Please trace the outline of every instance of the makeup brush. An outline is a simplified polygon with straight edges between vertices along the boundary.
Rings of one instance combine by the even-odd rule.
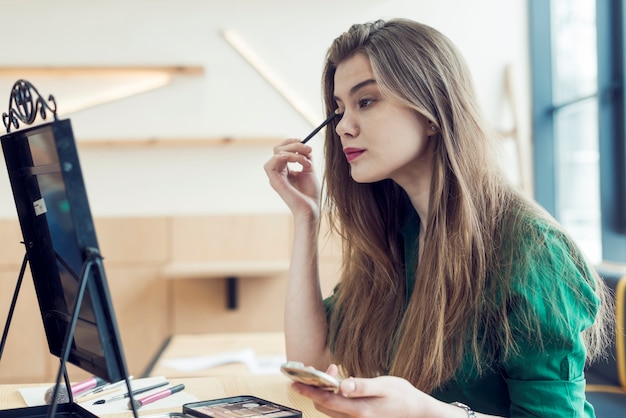
[[[184,384],[180,384],[175,386],[145,397],[135,400],[134,401],[135,408],[138,409],[147,404],[151,403],[169,396],[181,391],[185,388]],[[133,410],[131,400],[128,403],[128,409]]]
[[[334,118],[338,116],[338,115],[335,110],[334,112],[333,112],[329,115],[325,121],[316,128],[306,137],[301,141],[302,145],[306,143],[324,127],[330,123]]]
[[[169,383],[168,381],[164,381],[159,383],[139,389],[134,390],[131,392],[133,396],[153,390],[160,387],[168,385]],[[130,395],[127,391],[126,393],[118,395],[108,399],[100,399],[92,404],[97,405],[115,401],[130,397]]]
[[[82,382],[71,384],[70,389],[74,397],[86,391],[106,384],[107,382],[100,377],[94,376]],[[59,389],[57,393],[57,403],[65,403],[69,402],[69,395],[66,387],[63,383],[59,385]],[[52,404],[53,399],[52,399],[56,384],[48,388],[44,395],[44,400],[46,404]]]

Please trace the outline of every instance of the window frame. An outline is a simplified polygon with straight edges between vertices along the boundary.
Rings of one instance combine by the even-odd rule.
[[[625,0],[596,0],[598,84],[598,137],[602,258],[603,262],[626,263],[626,153],[624,105],[624,71],[626,67],[624,50]],[[530,47],[531,51],[533,162],[535,199],[550,213],[556,217],[559,212],[557,197],[558,186],[556,172],[558,157],[555,152],[555,113],[564,107],[589,98],[583,97],[568,103],[554,103],[553,94],[552,71],[551,0],[529,0]]]

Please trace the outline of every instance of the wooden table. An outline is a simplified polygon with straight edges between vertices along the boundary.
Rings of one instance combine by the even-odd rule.
[[[305,418],[321,418],[326,416],[316,411],[310,400],[300,395],[291,388],[290,380],[280,374],[270,376],[228,376],[178,379],[170,379],[172,384],[185,383],[186,391],[201,400],[207,400],[232,396],[245,395],[251,395],[300,410]],[[19,388],[32,385],[22,385],[12,384],[10,385],[0,385],[0,408],[4,410],[26,406],[19,392]],[[170,409],[144,411],[141,415],[151,415],[170,412],[181,412],[182,408]],[[132,412],[108,415],[106,417],[132,417]]]
[[[191,357],[207,356],[252,349],[257,356],[278,356],[285,357],[285,341],[283,332],[250,332],[242,333],[179,334],[175,335],[167,340],[152,361],[148,369],[144,372],[143,376],[166,376],[170,378],[234,375],[249,375],[250,371],[244,363],[235,363],[189,372],[185,372],[168,367],[163,360]]]

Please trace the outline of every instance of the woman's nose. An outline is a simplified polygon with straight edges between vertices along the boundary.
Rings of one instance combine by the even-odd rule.
[[[356,137],[358,134],[358,128],[357,124],[355,120],[351,115],[346,112],[340,115],[340,119],[335,128],[336,133],[341,137]]]

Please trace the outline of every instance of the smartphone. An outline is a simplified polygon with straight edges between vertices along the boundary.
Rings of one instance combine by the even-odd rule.
[[[183,405],[183,413],[194,417],[205,418],[259,417],[268,418],[302,418],[302,412],[298,410],[294,409],[252,396],[243,395],[239,396],[189,403]]]
[[[339,380],[326,373],[322,372],[311,367],[306,367],[303,363],[291,361],[281,365],[281,372],[294,381],[317,387],[329,391],[337,392],[339,388]]]

